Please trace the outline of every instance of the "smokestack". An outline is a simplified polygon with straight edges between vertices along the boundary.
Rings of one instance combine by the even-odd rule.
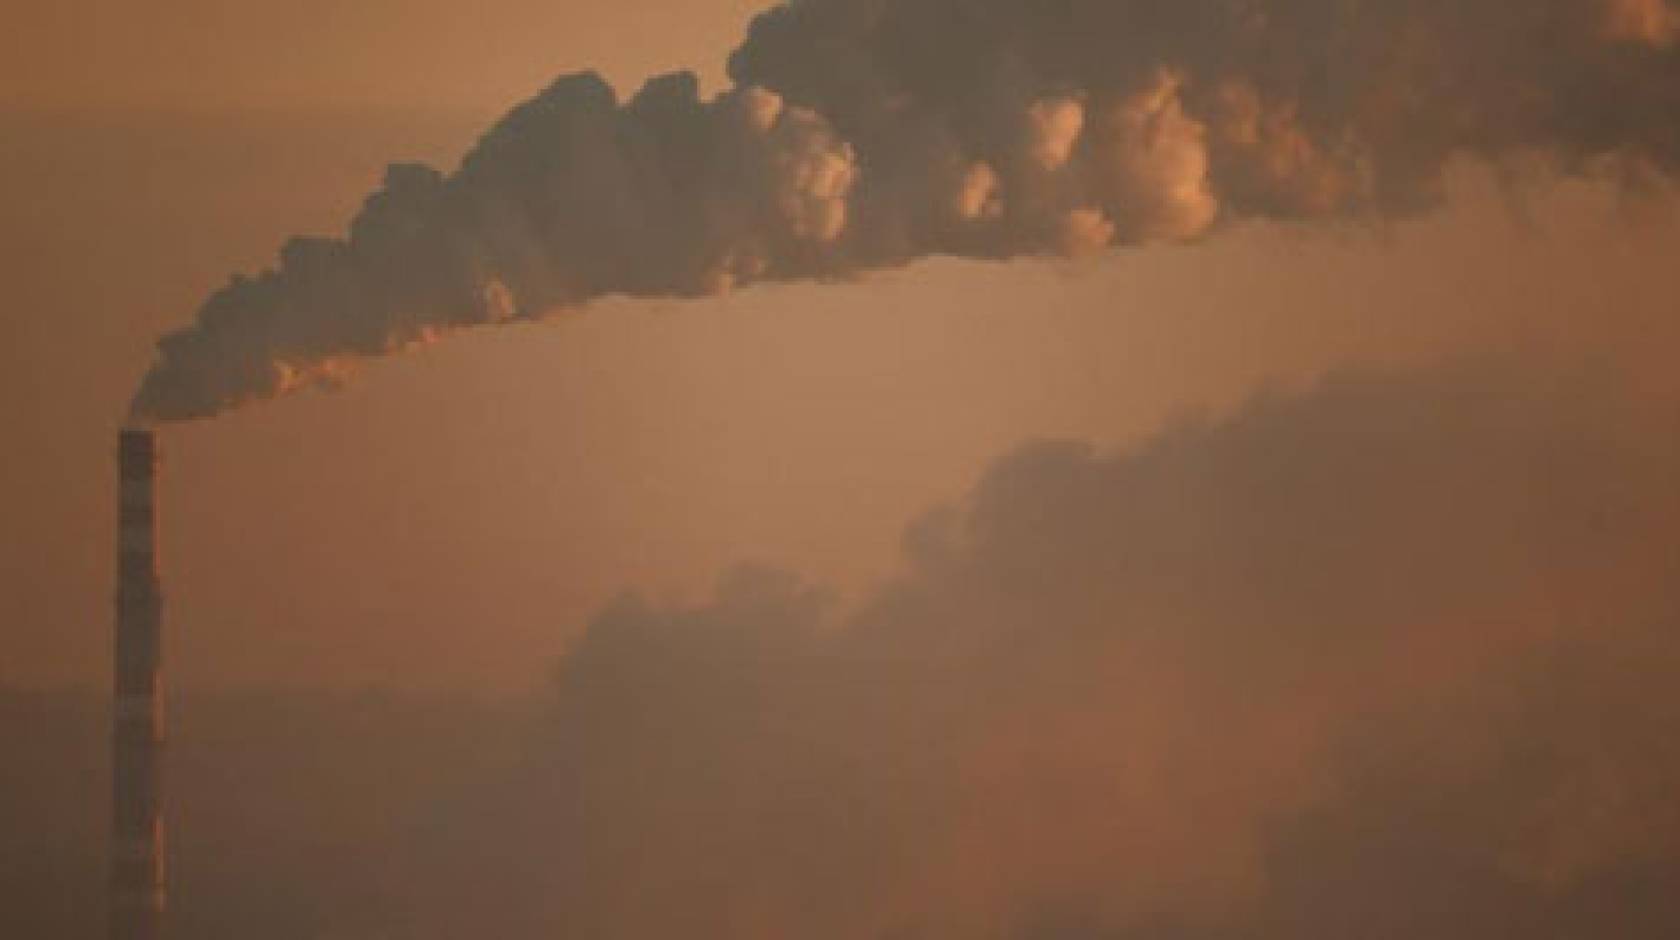
[[[165,898],[162,822],[160,816],[160,747],[163,729],[163,707],[160,684],[160,633],[162,601],[156,562],[155,476],[157,460],[156,437],[150,429],[123,429],[119,436],[119,515],[114,668],[113,729],[113,825],[110,862],[110,937],[114,940],[158,940],[161,936]]]

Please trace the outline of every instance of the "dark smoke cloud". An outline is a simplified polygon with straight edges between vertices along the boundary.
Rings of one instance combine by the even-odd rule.
[[[704,101],[691,74],[661,76],[624,103],[595,75],[567,76],[495,125],[451,176],[417,165],[393,166],[343,239],[299,238],[285,245],[273,270],[235,280],[207,301],[191,326],[165,337],[131,407],[138,420],[200,418],[297,388],[340,381],[359,361],[424,343],[461,327],[529,320],[606,295],[699,296],[761,281],[841,277],[934,254],[1001,258],[1200,238],[1222,223],[1248,218],[1337,219],[1419,212],[1441,199],[1443,168],[1458,155],[1570,174],[1612,173],[1634,181],[1667,177],[1680,161],[1680,20],[1668,0],[1216,0],[1191,4],[1146,0],[800,0],[764,13],[730,63],[735,87]]]

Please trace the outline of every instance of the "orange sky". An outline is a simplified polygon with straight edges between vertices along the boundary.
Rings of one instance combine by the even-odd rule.
[[[175,0],[166,4],[138,4],[116,0],[71,0],[61,3],[10,5],[0,21],[0,105],[55,108],[248,109],[386,108],[417,111],[493,111],[564,71],[593,67],[614,81],[630,81],[657,69],[693,68],[710,82],[721,79],[723,55],[739,38],[749,17],[765,4],[751,0],[615,0],[492,0],[469,4],[439,0],[371,0],[350,4],[319,0],[287,2]]]
[[[522,687],[540,675],[590,612],[621,589],[694,593],[735,560],[771,560],[853,590],[892,570],[900,528],[919,511],[961,494],[987,459],[1032,436],[1076,435],[1121,445],[1179,415],[1226,407],[1269,382],[1296,383],[1353,361],[1420,359],[1527,344],[1604,347],[1617,368],[1648,363],[1655,382],[1676,296],[1675,227],[1584,186],[1549,192],[1518,214],[1477,174],[1463,174],[1459,209],[1380,232],[1247,228],[1206,246],[1126,252],[1093,262],[979,266],[940,262],[833,288],[777,287],[696,303],[612,302],[549,325],[475,335],[373,369],[341,394],[304,396],[166,432],[163,526],[171,669],[183,684],[310,683]],[[262,266],[289,232],[338,232],[388,159],[422,158],[448,165],[492,114],[562,70],[594,64],[621,84],[660,67],[695,66],[711,78],[755,3],[572,3],[224,5],[194,2],[160,11],[131,4],[74,3],[10,13],[1,54],[0,233],[10,287],[0,346],[0,429],[14,454],[0,464],[1,683],[101,683],[106,672],[111,578],[111,434],[157,331],[184,323],[199,299],[230,272]]]

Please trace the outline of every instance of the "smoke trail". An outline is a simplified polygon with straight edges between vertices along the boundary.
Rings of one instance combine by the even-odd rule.
[[[1252,217],[1309,220],[1417,213],[1441,201],[1445,166],[1456,157],[1540,162],[1559,174],[1672,173],[1680,163],[1680,14],[1668,0],[972,0],[796,0],[762,14],[729,62],[733,88],[705,101],[692,74],[659,76],[625,103],[595,74],[568,75],[493,126],[451,176],[421,165],[393,165],[343,239],[298,238],[285,245],[273,270],[237,278],[206,301],[191,326],[165,337],[131,407],[137,420],[199,418],[298,388],[341,381],[358,361],[429,342],[457,328],[532,319],[606,295],[701,297],[761,281],[841,277],[937,254],[992,259],[1201,238],[1221,224]]]

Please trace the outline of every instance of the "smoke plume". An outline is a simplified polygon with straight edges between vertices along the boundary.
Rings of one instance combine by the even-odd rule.
[[[531,790],[541,802],[500,844],[534,844],[529,880],[553,891],[555,920],[532,932],[602,937],[1038,938],[1622,937],[1666,937],[1680,905],[1662,886],[1680,870],[1680,757],[1671,732],[1679,716],[1680,510],[1674,409],[1639,404],[1607,379],[1479,363],[1408,374],[1343,375],[1300,397],[1259,399],[1227,423],[1182,426],[1131,452],[1105,455],[1071,442],[1033,445],[996,464],[963,505],[929,516],[908,533],[909,570],[856,613],[834,622],[821,595],[788,575],[749,570],[725,581],[713,601],[685,607],[626,600],[600,617],[562,665],[551,764]]]
[[[1456,157],[1544,166],[1554,173],[1650,179],[1680,166],[1680,18],[1669,0],[1208,0],[1194,4],[1143,0],[797,0],[763,13],[729,63],[733,87],[704,100],[692,74],[656,77],[626,102],[593,73],[565,77],[494,125],[451,175],[412,163],[392,166],[343,238],[294,238],[270,271],[236,278],[206,301],[191,326],[164,337],[131,407],[137,420],[199,418],[291,390],[341,381],[360,361],[426,343],[462,327],[531,320],[608,295],[696,297],[764,281],[840,278],[937,254],[983,259],[1094,251],[1117,245],[1193,240],[1240,219],[1355,219],[1421,212],[1442,200],[1444,168]]]

